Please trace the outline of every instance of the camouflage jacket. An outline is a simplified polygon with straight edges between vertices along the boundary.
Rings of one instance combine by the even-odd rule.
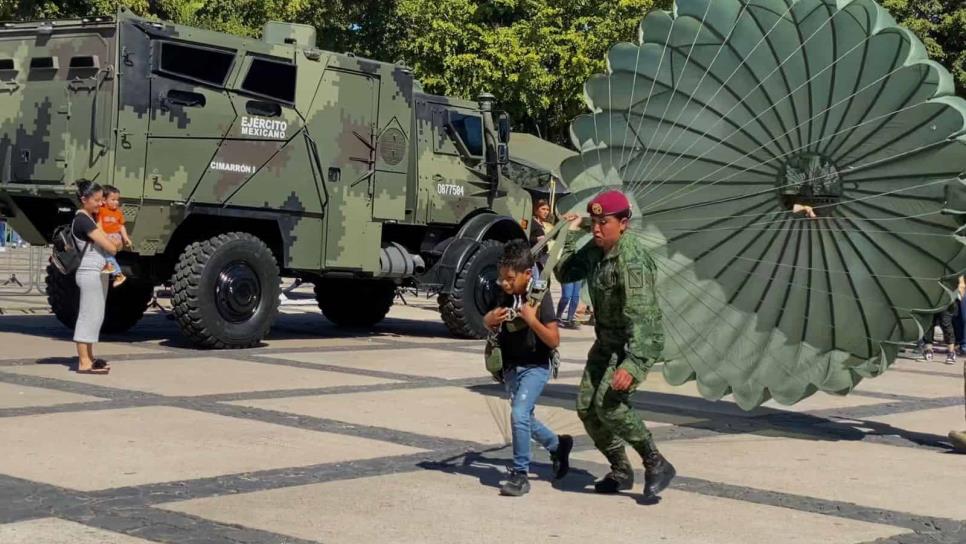
[[[660,358],[664,343],[662,316],[655,289],[656,266],[642,241],[634,235],[624,235],[613,250],[606,254],[592,242],[577,250],[577,243],[583,233],[570,231],[565,242],[562,257],[555,269],[556,278],[563,283],[587,280],[595,317],[598,342],[611,349],[623,349],[626,357],[620,367],[627,369],[638,381],[643,380],[649,368]]]

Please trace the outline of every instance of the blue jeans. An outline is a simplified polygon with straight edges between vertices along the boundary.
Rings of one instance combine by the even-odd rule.
[[[119,264],[114,256],[106,256],[105,261],[109,264],[113,265],[115,271],[110,274],[112,277],[116,276],[121,273],[121,268]]]
[[[511,404],[511,421],[513,444],[513,471],[528,472],[531,459],[530,437],[551,452],[555,452],[559,443],[558,436],[534,417],[534,409],[537,401],[550,377],[549,365],[538,367],[515,367],[505,371],[505,381]]]
[[[563,311],[566,307],[569,311],[566,315],[567,320],[573,320],[580,298],[582,282],[562,283],[562,293],[557,308],[557,318],[560,319],[564,317]]]

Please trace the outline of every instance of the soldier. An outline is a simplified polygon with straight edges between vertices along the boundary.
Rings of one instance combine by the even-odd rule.
[[[626,442],[642,457],[645,468],[644,496],[651,499],[666,488],[677,472],[659,452],[644,422],[631,406],[630,397],[661,354],[664,342],[661,311],[656,298],[655,283],[655,265],[640,239],[627,232],[631,212],[629,200],[622,192],[613,190],[600,193],[588,206],[592,224],[593,242],[577,250],[581,218],[573,213],[563,217],[571,223],[561,259],[555,270],[558,280],[563,283],[587,280],[596,319],[596,341],[590,352],[578,393],[577,412],[588,434],[610,463],[611,471],[594,485],[598,493],[614,493],[633,487],[633,470],[625,450]]]

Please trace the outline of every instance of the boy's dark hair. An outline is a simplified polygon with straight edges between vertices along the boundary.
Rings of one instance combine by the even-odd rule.
[[[524,240],[514,240],[507,243],[504,247],[504,251],[498,263],[499,268],[507,268],[516,272],[523,272],[529,270],[534,266],[535,262],[529,243]]]
[[[115,186],[109,185],[104,185],[103,187],[104,195],[105,197],[109,196],[113,194],[119,194],[120,191]]]
[[[625,219],[630,219],[632,215],[632,213],[630,209],[628,209],[615,214],[614,213],[614,217],[619,220]]]
[[[89,198],[98,192],[102,191],[102,187],[97,183],[93,181],[85,179],[80,179],[75,182],[77,188],[76,193],[77,197],[82,200]]]

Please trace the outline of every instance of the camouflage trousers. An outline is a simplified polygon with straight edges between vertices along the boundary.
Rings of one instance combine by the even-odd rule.
[[[623,349],[609,349],[598,340],[591,349],[579,389],[577,403],[577,413],[594,444],[610,461],[613,469],[621,468],[630,469],[624,449],[625,442],[644,458],[657,451],[651,434],[641,417],[630,404],[630,397],[638,385],[634,383],[629,391],[619,392],[611,389],[611,381],[619,363],[623,358]]]

